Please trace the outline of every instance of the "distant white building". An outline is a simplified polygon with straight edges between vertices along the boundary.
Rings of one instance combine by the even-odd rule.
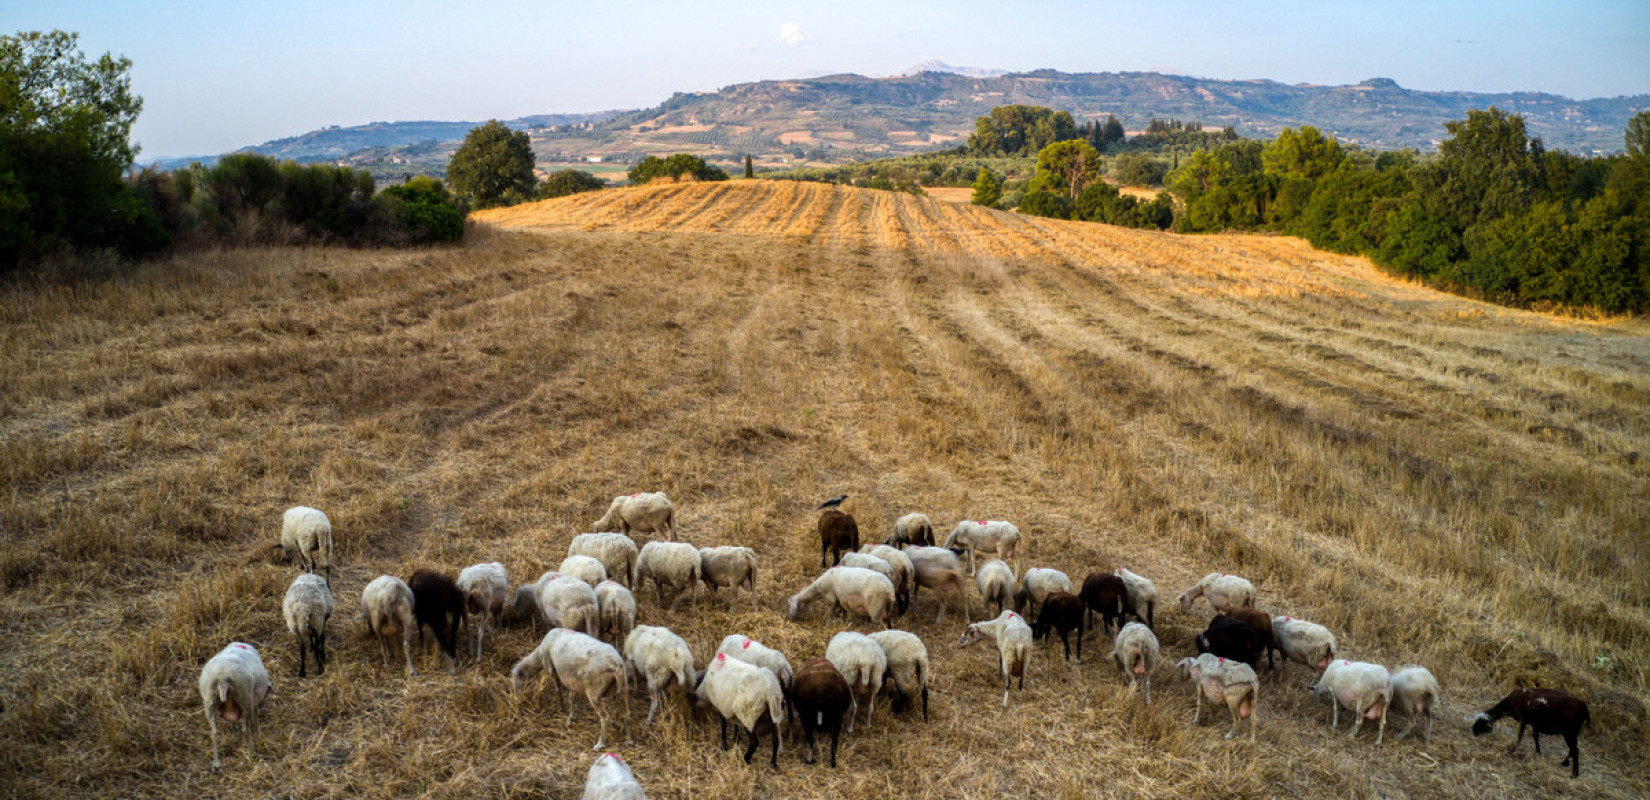
[[[599,156],[587,156],[585,160],[589,163],[603,163],[603,157],[598,155]]]

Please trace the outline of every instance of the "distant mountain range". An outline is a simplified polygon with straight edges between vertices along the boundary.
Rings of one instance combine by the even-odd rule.
[[[1530,134],[1542,137],[1547,148],[1589,154],[1621,151],[1625,124],[1636,113],[1650,108],[1650,95],[1582,100],[1541,93],[1432,92],[1406,89],[1382,77],[1347,86],[1291,85],[1268,80],[1218,80],[1147,72],[1071,74],[1050,70],[1016,73],[961,67],[930,60],[897,75],[876,79],[853,74],[735,84],[714,92],[678,93],[652,109],[524,117],[507,123],[532,134],[535,150],[545,162],[632,161],[649,154],[691,152],[715,159],[738,160],[748,153],[763,161],[830,161],[904,154],[962,144],[973,130],[975,119],[998,105],[1021,103],[1070,111],[1080,122],[1116,114],[1130,132],[1141,129],[1153,118],[1200,122],[1206,128],[1232,127],[1245,137],[1269,139],[1285,128],[1311,124],[1345,142],[1380,149],[1407,147],[1429,150],[1447,135],[1443,123],[1464,118],[1468,110],[1493,106],[1524,116]],[[300,161],[353,161],[350,156],[372,148],[455,142],[478,123],[426,121],[331,127],[245,149]]]

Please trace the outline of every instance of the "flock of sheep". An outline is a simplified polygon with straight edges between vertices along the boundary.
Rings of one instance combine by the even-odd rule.
[[[1009,521],[964,520],[936,547],[932,524],[922,513],[901,516],[885,543],[860,545],[857,521],[828,501],[819,518],[822,574],[786,602],[786,618],[796,620],[815,604],[867,619],[885,629],[868,635],[847,630],[832,637],[824,655],[794,671],[785,655],[741,634],[729,634],[703,669],[683,639],[666,628],[637,624],[637,597],[652,580],[659,605],[673,607],[694,587],[746,589],[757,607],[755,551],[744,547],[698,547],[674,541],[674,506],[662,492],[618,496],[592,532],[576,536],[559,568],[511,591],[506,570],[496,561],[462,569],[456,581],[436,571],[418,570],[407,580],[380,575],[362,590],[362,622],[389,662],[396,639],[412,676],[411,635],[429,628],[455,671],[461,630],[470,630],[469,654],[480,660],[489,626],[544,622],[551,630],[511,671],[514,690],[545,674],[562,684],[558,696],[573,720],[574,694],[582,694],[601,720],[595,750],[606,748],[611,700],[616,700],[630,740],[629,690],[634,680],[649,693],[648,725],[666,696],[682,694],[720,718],[724,750],[729,720],[748,736],[747,764],[764,736],[771,742],[770,764],[776,769],[782,728],[788,716],[799,720],[813,764],[816,734],[829,734],[833,769],[844,721],[850,734],[862,705],[869,728],[877,694],[889,683],[896,714],[919,697],[927,721],[930,672],[927,648],[917,635],[889,628],[924,588],[941,594],[936,624],[950,605],[959,606],[966,624],[959,647],[989,639],[997,646],[1004,707],[1023,682],[1035,641],[1057,632],[1070,659],[1069,634],[1075,633],[1080,664],[1083,636],[1098,613],[1105,633],[1117,627],[1109,657],[1151,704],[1151,678],[1163,658],[1154,630],[1157,592],[1150,580],[1124,568],[1088,575],[1079,588],[1058,569],[1028,568],[1018,582],[1012,565],[1026,539]],[[1378,720],[1380,745],[1390,709],[1410,719],[1401,740],[1424,716],[1428,741],[1440,687],[1426,667],[1406,666],[1393,673],[1382,665],[1340,659],[1333,634],[1322,625],[1254,610],[1254,585],[1238,576],[1212,572],[1178,596],[1183,613],[1204,597],[1218,614],[1196,641],[1199,656],[1180,659],[1175,669],[1196,686],[1198,723],[1204,698],[1229,710],[1231,739],[1248,719],[1250,742],[1256,739],[1260,656],[1275,671],[1273,652],[1320,673],[1310,691],[1331,703],[1333,729],[1343,706],[1352,714],[1354,738],[1365,720]],[[324,512],[299,505],[284,512],[279,549],[304,567],[285,594],[282,613],[299,649],[301,678],[312,655],[317,672],[325,671],[326,627],[331,611],[332,530]],[[220,769],[218,721],[241,725],[245,749],[251,757],[273,685],[255,647],[234,641],[206,663],[198,684],[211,731],[214,770]],[[1590,717],[1584,700],[1557,689],[1520,689],[1473,720],[1473,733],[1486,733],[1502,716],[1515,719],[1536,734],[1563,735],[1573,776],[1580,774],[1577,736]],[[589,771],[586,798],[644,797],[624,759],[608,752]],[[986,607],[996,604],[996,618],[972,622],[968,575]],[[638,548],[631,533],[651,533],[660,537]],[[997,555],[975,565],[975,553]]]

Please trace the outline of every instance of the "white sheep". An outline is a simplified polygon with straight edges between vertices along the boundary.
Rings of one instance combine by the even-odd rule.
[[[512,668],[512,688],[519,693],[525,682],[547,671],[560,681],[567,693],[558,692],[558,696],[569,709],[567,724],[572,724],[577,704],[572,700],[574,693],[581,692],[600,718],[600,733],[594,749],[604,748],[609,716],[604,699],[616,695],[621,702],[628,743],[632,741],[629,708],[628,679],[624,661],[615,648],[581,632],[556,627],[547,634],[539,645]]]
[[[381,646],[384,660],[387,664],[390,657],[389,640],[399,634],[406,659],[407,675],[417,675],[410,656],[410,638],[416,629],[413,612],[414,600],[410,587],[403,581],[395,576],[381,575],[368,584],[363,591],[361,599],[363,612],[362,618],[369,636],[377,639]]]
[[[982,597],[983,604],[988,605],[994,602],[1000,613],[1006,607],[1013,608],[1016,578],[1013,568],[1001,559],[991,558],[980,565],[975,575],[977,587]]]
[[[668,586],[671,593],[670,607],[673,609],[684,593],[693,589],[700,579],[700,557],[697,549],[689,543],[647,542],[641,549],[632,574],[632,590],[639,593],[645,588],[644,579],[650,579],[654,582],[660,606],[665,604],[665,593]]]
[[[866,724],[869,729],[874,708],[875,697],[883,682],[888,667],[886,654],[878,643],[863,634],[846,630],[837,634],[829,641],[825,656],[849,684],[851,691],[852,704],[850,708],[847,732],[852,733],[861,694],[866,695]]]
[[[204,665],[198,683],[199,691],[210,728],[213,751],[212,768],[215,772],[221,768],[217,722],[220,718],[229,724],[242,724],[243,740],[249,757],[256,757],[256,740],[261,732],[261,716],[267,709],[273,686],[259,654],[251,645],[235,642],[227,646]]]
[[[1119,567],[1114,570],[1114,574],[1123,579],[1128,595],[1125,613],[1131,614],[1150,628],[1154,628],[1154,615],[1158,594],[1152,581],[1125,568]]]
[[[794,676],[790,663],[783,653],[741,634],[729,634],[720,643],[716,653],[764,668],[773,672],[783,688],[789,690]]]
[[[1061,571],[1047,568],[1030,568],[1023,574],[1021,588],[1015,595],[1015,610],[1024,614],[1031,619],[1038,619],[1043,603],[1049,595],[1056,592],[1077,593],[1069,577]]]
[[[693,689],[695,664],[692,653],[685,641],[667,628],[642,625],[633,628],[625,639],[623,647],[625,658],[646,686],[650,697],[650,706],[646,723],[651,724],[663,693],[675,689],[685,693]]]
[[[333,598],[327,583],[321,576],[305,572],[294,579],[283,599],[283,614],[288,630],[295,637],[300,657],[300,677],[306,677],[306,650],[314,655],[318,673],[324,675],[326,626],[334,607]]]
[[[324,566],[329,585],[333,559],[333,540],[331,523],[323,512],[307,506],[295,506],[284,511],[279,547],[285,560],[290,560],[296,553],[306,572],[313,572],[318,566]]]
[[[893,533],[884,543],[895,548],[907,544],[934,546],[933,526],[928,516],[920,513],[909,513],[896,520]]]
[[[859,567],[877,572],[890,580],[896,587],[897,596],[899,579],[892,566],[885,560],[876,556],[858,552],[844,553],[839,562],[840,566],[851,567]]]
[[[1335,638],[1329,630],[1321,625],[1287,616],[1275,616],[1272,621],[1273,644],[1286,658],[1285,664],[1292,661],[1311,667],[1319,671],[1326,669],[1335,658],[1337,653]]]
[[[1239,662],[1206,653],[1194,658],[1183,658],[1177,665],[1180,673],[1193,681],[1197,695],[1197,705],[1194,714],[1194,725],[1200,722],[1202,702],[1205,696],[1212,702],[1224,703],[1231,715],[1232,726],[1224,738],[1231,739],[1237,732],[1242,718],[1250,718],[1250,741],[1255,742],[1258,720],[1258,680],[1252,668]]]
[[[1206,595],[1211,606],[1217,611],[1225,611],[1240,607],[1252,607],[1255,593],[1252,583],[1238,576],[1219,573],[1210,573],[1180,595],[1179,600],[1183,612],[1190,614],[1195,599]]]
[[[770,762],[776,770],[781,726],[785,715],[785,698],[778,679],[770,670],[718,653],[711,661],[695,690],[695,697],[715,710],[721,719],[723,750],[727,747],[726,731],[727,721],[732,719],[749,734],[750,742],[745,758],[747,764],[764,731],[773,737],[773,754]]]
[[[1145,688],[1145,703],[1151,705],[1150,681],[1152,672],[1157,669],[1160,662],[1160,644],[1150,628],[1140,622],[1130,622],[1119,631],[1114,640],[1114,647],[1110,655],[1120,670],[1129,677],[1132,689],[1143,681]]]
[[[619,532],[629,535],[632,531],[658,533],[665,542],[671,541],[674,529],[674,506],[664,492],[644,492],[625,496],[614,497],[606,513],[591,527],[598,532]]]
[[[479,663],[482,655],[485,635],[490,624],[502,624],[509,587],[508,574],[503,565],[496,561],[469,566],[460,572],[457,582],[458,589],[464,594],[468,625],[475,635],[473,650],[475,659]]]
[[[966,623],[972,621],[968,595],[959,559],[955,553],[945,548],[908,546],[904,551],[914,568],[915,580],[912,594],[913,598],[921,588],[930,588],[939,593],[951,588],[962,607]],[[942,621],[945,607],[942,598],[935,620],[936,624]]]
[[[600,638],[606,638],[610,633],[614,644],[624,641],[636,624],[637,607],[633,594],[626,588],[613,580],[607,580],[598,585],[595,590],[598,605]]]
[[[1034,650],[1034,641],[1031,627],[1015,611],[1004,611],[994,620],[972,623],[966,628],[959,641],[959,647],[968,647],[986,636],[994,640],[999,649],[999,673],[1004,682],[1005,689],[1002,706],[1007,708],[1011,678],[1019,677],[1018,687],[1023,696],[1023,684],[1030,657]]]
[[[646,795],[629,766],[617,753],[605,753],[597,758],[588,772],[584,791],[582,800],[647,800]]]
[[[1356,737],[1364,718],[1379,720],[1377,746],[1382,742],[1392,692],[1390,672],[1383,666],[1366,662],[1354,662],[1342,659],[1331,662],[1315,684],[1309,687],[1315,698],[1330,699],[1333,708],[1332,729],[1338,729],[1338,711],[1343,705],[1355,713],[1356,719],[1348,738]]]
[[[566,576],[574,577],[585,582],[593,589],[603,581],[609,579],[609,573],[601,561],[593,557],[580,555],[570,555],[564,559],[554,571]]]
[[[850,613],[862,616],[887,628],[890,615],[897,602],[892,582],[884,575],[865,568],[833,566],[788,601],[786,618],[793,621],[804,611],[807,605],[817,600],[824,600]]]
[[[754,587],[757,569],[756,553],[751,548],[735,546],[699,548],[700,566],[700,578],[713,594],[721,587],[732,588],[743,586],[748,590],[751,596],[753,611],[758,607],[758,600]]]
[[[540,610],[547,625],[552,628],[563,628],[580,631],[594,637],[599,633],[600,617],[600,606],[593,588],[587,582],[550,570],[539,577],[538,584]]]
[[[880,558],[893,569],[896,594],[899,604],[899,612],[903,615],[908,609],[911,595],[915,588],[915,568],[909,557],[902,550],[883,544],[867,544],[860,549],[862,553]]]
[[[629,766],[617,753],[605,753],[597,758],[588,772],[582,800],[647,800],[646,794],[638,782]]]
[[[902,710],[905,704],[920,695],[922,700],[924,721],[928,721],[928,692],[931,673],[927,649],[919,637],[909,632],[897,630],[886,630],[872,633],[868,636],[883,649],[887,662],[886,676],[893,682],[896,692],[893,710],[897,713]]]
[[[1018,528],[1010,522],[987,520],[964,520],[958,524],[940,546],[947,549],[966,549],[969,561],[969,575],[975,574],[975,551],[997,554],[1004,559],[1015,559],[1023,537]]]
[[[1423,666],[1403,666],[1391,676],[1391,707],[1408,717],[1410,725],[1396,736],[1396,740],[1401,740],[1411,732],[1421,717],[1425,715],[1427,722],[1424,738],[1429,742],[1433,720],[1440,693],[1438,684],[1432,673]]]
[[[602,563],[609,577],[631,588],[630,583],[632,571],[639,553],[638,547],[630,537],[622,533],[600,532],[578,534],[568,546],[568,555],[582,555],[594,558]]]

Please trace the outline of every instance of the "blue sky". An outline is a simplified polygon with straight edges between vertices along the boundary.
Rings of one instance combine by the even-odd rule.
[[[931,58],[962,66],[1072,71],[1154,71],[1229,79],[1267,78],[1287,83],[1345,84],[1383,76],[1415,90],[1542,91],[1583,98],[1650,93],[1650,0],[1578,0],[1538,3],[1521,0],[1367,0],[1360,2],[1273,0],[1135,0],[1131,2],[836,1],[832,2],[528,2],[524,0],[211,2],[123,0],[0,0],[0,31],[60,29],[78,32],[89,56],[111,51],[133,59],[133,83],[146,105],[133,133],[146,158],[215,153],[331,125],[418,119],[468,120],[652,106],[676,91],[707,91],[738,82],[844,72],[883,76]]]

